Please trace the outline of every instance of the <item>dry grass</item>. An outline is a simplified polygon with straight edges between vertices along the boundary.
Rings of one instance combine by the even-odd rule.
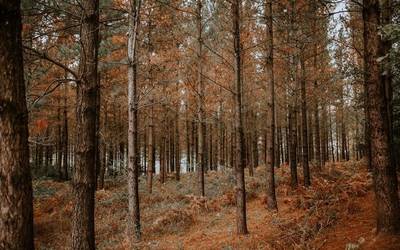
[[[359,200],[371,198],[371,179],[362,162],[351,162],[343,164],[328,164],[321,173],[313,169],[312,187],[306,189],[300,186],[295,190],[290,189],[290,174],[287,165],[276,170],[277,192],[279,213],[270,213],[265,208],[265,167],[256,168],[254,177],[246,176],[246,183],[248,207],[248,222],[250,235],[243,237],[235,236],[235,182],[233,173],[229,170],[222,172],[209,171],[206,175],[206,198],[195,196],[196,177],[194,173],[184,174],[178,184],[171,176],[165,184],[160,184],[156,179],[152,195],[147,193],[144,177],[140,179],[141,214],[143,239],[138,245],[138,249],[310,249],[316,249],[329,244],[326,238],[332,228],[346,226],[345,217],[356,217],[364,213],[364,204]],[[35,216],[36,244],[39,249],[68,249],[72,208],[70,183],[59,183],[51,181],[39,181],[34,183],[35,195]],[[125,236],[127,207],[127,195],[124,177],[106,181],[106,189],[96,192],[96,240],[98,249],[125,249],[127,240]],[[341,241],[351,243],[348,239],[340,239]],[[299,176],[303,175],[299,167]],[[374,217],[369,212],[367,216]]]

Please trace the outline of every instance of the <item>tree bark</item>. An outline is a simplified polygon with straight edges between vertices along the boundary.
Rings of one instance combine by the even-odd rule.
[[[23,63],[21,33],[22,26],[21,24],[20,1],[0,0],[0,29],[1,33],[0,42],[0,136],[0,201],[1,205],[0,214],[0,249],[8,249],[12,250],[27,249],[27,250],[34,249],[33,222],[32,185],[29,163],[28,124],[28,113],[26,104]]]
[[[235,124],[235,128],[237,132],[236,153],[239,159],[235,166],[236,180],[236,212],[237,234],[248,234],[246,214],[246,201],[245,178],[244,174],[245,162],[245,153],[244,148],[245,144],[243,126],[242,99],[242,76],[241,72],[242,58],[240,30],[240,12],[241,0],[234,0],[232,3],[232,15],[233,27],[234,43],[235,65],[235,109],[236,113]]]
[[[74,207],[73,211],[72,236],[72,249],[95,249],[94,212],[95,204],[96,160],[96,127],[97,116],[96,112],[98,84],[98,75],[97,71],[98,53],[99,5],[98,0],[86,0],[82,2],[81,48],[80,74],[82,77],[77,85],[77,92],[76,113],[77,117],[76,130],[75,166],[73,176],[73,201]]]
[[[154,103],[151,99],[150,104],[151,106],[149,124],[149,131],[148,138],[149,138],[148,145],[149,147],[148,151],[149,155],[148,160],[147,177],[148,191],[151,195],[152,191],[153,179],[153,169],[155,166],[155,156],[154,135],[154,106],[153,108]]]
[[[64,98],[63,117],[64,121],[63,122],[63,130],[62,134],[63,138],[62,137],[63,146],[62,144],[63,154],[63,159],[62,166],[63,164],[62,179],[64,180],[68,180],[69,176],[68,175],[68,168],[69,150],[68,146],[69,142],[68,125],[68,119],[67,100],[67,89],[65,85],[64,88]]]
[[[177,105],[175,115],[175,120],[174,124],[175,130],[175,154],[174,152],[175,158],[175,178],[178,182],[180,180],[181,164],[180,144],[180,139],[179,132],[180,134],[179,127],[179,105]]]
[[[61,105],[60,101],[61,97],[59,97],[57,105],[58,105],[57,110],[57,123],[56,148],[56,168],[58,172],[58,176],[59,180],[62,180],[63,179],[62,168],[62,130],[61,109]]]
[[[378,29],[380,25],[380,21],[381,7],[378,0],[364,0],[364,21],[365,52],[365,65],[368,70],[366,83],[367,89],[369,112],[369,117],[371,125],[371,152],[372,166],[374,169],[374,182],[376,199],[377,215],[377,231],[385,233],[396,233],[400,232],[400,214],[397,177],[395,167],[392,161],[389,116],[387,108],[387,100],[385,96],[385,88],[384,83],[380,77],[380,67],[378,59],[385,57],[382,41]]]
[[[267,168],[267,209],[272,210],[278,210],[275,189],[275,176],[274,172],[275,164],[275,123],[275,93],[274,70],[274,51],[273,31],[272,0],[267,0],[265,7],[266,7],[267,32],[268,38],[268,42],[267,58],[266,69],[269,81],[269,86],[270,102],[269,106],[270,122],[268,125],[269,132],[268,155],[269,153]]]
[[[291,183],[291,187],[293,188],[297,188],[298,184],[297,165],[297,128],[296,130],[297,117],[296,113],[297,113],[291,105],[289,108],[289,155],[290,161]]]
[[[306,89],[306,79],[304,55],[300,55],[301,75],[301,98],[302,102],[301,103],[302,125],[302,158],[302,162],[304,182],[304,186],[308,187],[311,183],[310,178],[309,160],[308,143],[308,139],[307,116],[307,112]]]
[[[128,116],[129,122],[128,127],[128,228],[127,232],[131,250],[135,248],[135,241],[139,241],[141,237],[140,215],[139,198],[139,188],[138,183],[140,154],[139,150],[138,131],[138,105],[137,82],[137,40],[139,24],[139,20],[141,4],[141,0],[130,0],[128,20],[129,25],[128,38]]]
[[[205,164],[206,144],[206,139],[205,132],[206,134],[206,129],[204,121],[204,93],[203,70],[203,46],[202,35],[203,31],[202,16],[202,6],[203,8],[202,0],[197,0],[197,10],[196,17],[198,37],[197,36],[198,54],[198,63],[197,68],[198,72],[197,84],[198,90],[197,101],[198,109],[197,113],[198,119],[198,124],[197,128],[198,132],[198,152],[196,162],[196,169],[198,173],[198,195],[205,196],[204,179]]]

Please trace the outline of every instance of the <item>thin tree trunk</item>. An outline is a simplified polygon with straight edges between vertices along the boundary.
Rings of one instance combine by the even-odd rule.
[[[243,126],[242,99],[242,76],[241,72],[242,58],[240,31],[240,12],[241,0],[234,0],[232,3],[232,14],[234,41],[235,63],[235,106],[236,114],[235,125],[238,135],[236,151],[236,155],[239,157],[238,162],[235,166],[236,178],[236,212],[237,234],[248,234],[246,214],[246,201],[245,178],[244,174],[245,162],[245,153],[244,148],[245,144]]]
[[[153,179],[153,169],[155,166],[155,159],[154,130],[154,103],[151,99],[150,104],[151,106],[148,133],[148,141],[148,151],[149,155],[148,160],[147,177],[148,191],[151,195],[152,191]]]
[[[62,125],[61,114],[61,108],[60,97],[58,100],[57,106],[58,104],[57,111],[57,132],[56,138],[57,136],[56,149],[56,168],[58,172],[58,176],[59,180],[62,180],[63,178],[62,167],[62,128],[61,123]]]
[[[266,3],[266,15],[267,25],[268,45],[266,69],[269,81],[269,86],[270,102],[269,106],[270,122],[268,125],[269,132],[268,132],[270,141],[269,139],[268,147],[269,161],[267,165],[267,210],[278,210],[275,189],[275,176],[274,172],[275,164],[275,103],[275,93],[274,70],[274,48],[273,33],[272,0],[268,0]]]
[[[296,112],[293,107],[289,107],[289,136],[290,144],[289,148],[290,160],[291,180],[291,187],[293,188],[297,188],[298,184],[297,169],[297,128],[296,130],[297,117]]]
[[[185,139],[186,145],[186,171],[189,172],[190,172],[191,162],[192,164],[191,150],[190,131],[190,122],[188,116],[189,112],[188,107],[188,100],[186,100],[185,111],[185,118],[186,140]]]
[[[307,113],[306,90],[306,81],[305,76],[306,78],[305,68],[304,55],[300,55],[301,73],[301,98],[302,102],[301,102],[302,124],[302,162],[303,172],[304,182],[304,186],[308,187],[311,183],[310,178],[309,160],[308,149],[308,140],[307,117]]]
[[[180,134],[179,125],[179,107],[178,105],[176,109],[175,120],[175,155],[175,178],[178,182],[180,180],[181,164],[180,166],[181,161],[180,146],[180,139],[179,132]]]
[[[68,119],[67,100],[67,88],[68,87],[64,86],[64,98],[63,117],[64,121],[63,122],[63,134],[62,132],[63,140],[62,138],[63,143],[62,147],[63,151],[63,161],[62,165],[63,165],[62,179],[64,180],[68,180],[68,169],[69,163],[68,165],[69,153],[69,147],[68,149],[69,141],[68,123]]]
[[[137,82],[137,69],[138,65],[137,58],[137,41],[141,0],[130,0],[129,13],[128,19],[129,23],[128,36],[128,106],[129,109],[128,114],[129,119],[128,140],[128,222],[127,231],[131,249],[135,249],[135,241],[139,241],[141,237],[140,215],[139,200],[139,189],[138,184],[140,155],[138,137],[138,105]]]
[[[197,128],[198,132],[198,152],[196,162],[196,169],[198,173],[198,189],[197,193],[201,196],[205,196],[204,180],[205,162],[205,158],[206,149],[205,145],[206,141],[205,135],[206,131],[204,120],[204,93],[203,70],[203,52],[202,35],[203,31],[202,16],[202,6],[203,8],[202,0],[197,0],[197,10],[196,17],[198,37],[197,36],[198,54],[198,63],[197,67],[198,73],[197,79],[198,91],[197,100],[198,110],[197,114],[198,118],[198,124]]]

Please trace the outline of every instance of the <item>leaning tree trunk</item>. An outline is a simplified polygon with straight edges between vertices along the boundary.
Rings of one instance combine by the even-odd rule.
[[[270,123],[268,127],[269,131],[269,141],[268,146],[269,162],[267,162],[267,208],[270,210],[277,210],[277,204],[275,190],[275,176],[274,172],[275,162],[275,93],[274,72],[273,65],[274,67],[273,40],[273,28],[272,5],[272,0],[268,0],[266,4],[266,8],[267,12],[266,16],[267,24],[268,46],[267,56],[267,63],[266,65],[269,82],[270,100],[269,110],[270,118]]]
[[[33,216],[32,193],[32,186],[29,162],[28,129],[28,115],[26,103],[24,79],[23,60],[22,54],[20,1],[0,0],[0,7],[1,11],[0,26],[1,35],[0,40],[0,125],[0,223],[0,249],[9,249],[13,250],[26,249],[34,249],[33,232]]]
[[[138,33],[140,9],[141,5],[141,0],[130,0],[129,21],[128,46],[128,109],[129,122],[128,137],[128,194],[129,192],[128,201],[128,229],[127,231],[131,249],[134,249],[134,245],[135,241],[139,241],[141,236],[139,199],[139,188],[138,184],[139,170],[139,159],[140,161],[138,134],[138,105],[137,82],[137,37]]]
[[[98,0],[86,0],[82,2],[82,17],[81,36],[82,52],[81,50],[80,72],[81,78],[77,85],[77,92],[76,113],[77,117],[76,132],[75,165],[72,184],[73,188],[73,201],[74,205],[72,221],[72,249],[95,249],[94,210],[95,201],[96,171],[95,167],[96,159],[96,127],[97,116],[96,112],[98,84],[98,75],[97,71],[98,55],[99,4]]]
[[[387,106],[387,100],[385,97],[385,87],[380,76],[380,66],[377,58],[384,58],[382,46],[382,41],[378,29],[380,25],[380,5],[378,0],[364,0],[364,22],[365,52],[365,63],[366,69],[368,69],[366,82],[369,112],[371,140],[371,153],[372,166],[374,169],[374,181],[377,211],[377,231],[387,233],[396,233],[400,232],[400,214],[397,177],[395,167],[392,161],[390,132],[389,116]]]
[[[234,42],[235,64],[235,107],[236,111],[235,126],[237,133],[236,149],[238,160],[237,164],[235,164],[236,180],[236,212],[237,234],[248,234],[246,214],[246,202],[245,179],[244,173],[245,163],[245,145],[243,124],[242,101],[242,76],[241,71],[242,57],[240,33],[240,12],[241,0],[234,0],[232,3],[232,11]]]

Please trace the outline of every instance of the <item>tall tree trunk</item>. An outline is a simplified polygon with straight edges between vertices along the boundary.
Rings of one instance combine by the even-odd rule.
[[[253,162],[254,168],[258,167],[259,165],[258,148],[258,135],[257,118],[257,114],[254,112],[252,112],[253,114],[254,129],[252,138],[253,152],[252,151],[253,157]]]
[[[369,96],[368,91],[368,82],[371,81],[369,71],[368,64],[367,59],[368,61],[368,53],[364,53],[367,51],[367,39],[369,39],[369,31],[367,31],[367,28],[370,27],[370,24],[367,24],[368,19],[367,7],[366,9],[364,5],[362,14],[363,16],[363,38],[364,52],[363,63],[364,61],[363,69],[364,75],[363,73],[364,81],[364,117],[365,115],[364,122],[365,122],[364,127],[364,138],[366,150],[367,165],[367,169],[371,171],[373,170],[372,163],[371,139],[371,122],[369,118],[370,116],[370,110],[368,96]]]
[[[204,121],[204,93],[203,70],[203,52],[202,35],[203,31],[202,16],[202,0],[197,0],[197,10],[196,17],[198,37],[197,36],[198,53],[197,51],[198,56],[197,75],[197,88],[198,86],[197,101],[198,110],[197,112],[198,120],[198,124],[197,128],[198,132],[198,152],[196,162],[196,170],[198,173],[198,184],[197,182],[198,189],[197,193],[201,196],[205,196],[204,179],[205,164],[206,144],[206,136],[205,138],[206,129]]]
[[[306,89],[306,79],[304,55],[300,55],[301,75],[301,98],[302,102],[301,103],[302,125],[302,162],[303,172],[304,182],[304,186],[308,187],[311,183],[310,178],[310,172],[308,158],[309,158],[308,151],[308,139],[307,116],[307,112]]]
[[[167,118],[165,109],[166,109],[165,105],[163,104],[162,108],[163,112],[163,116],[162,123],[163,124],[161,136],[160,156],[160,182],[163,183],[165,182],[166,165],[167,161],[167,150],[168,146],[166,138],[167,124]]]
[[[327,161],[327,156],[325,148],[326,146],[326,135],[325,137],[327,126],[327,119],[326,108],[326,104],[324,103],[320,105],[322,105],[322,109],[321,134],[321,151],[322,167]]]
[[[160,182],[163,184],[165,181],[165,175],[166,157],[166,141],[164,133],[165,131],[165,127],[162,132],[163,132],[161,136],[160,149]]]
[[[141,236],[140,218],[139,195],[138,179],[139,175],[139,165],[140,157],[138,135],[138,105],[137,82],[137,69],[138,65],[137,58],[137,41],[141,0],[130,0],[128,21],[129,25],[128,34],[128,107],[129,126],[128,133],[128,194],[129,192],[128,201],[128,228],[127,232],[131,250],[135,248],[134,243],[140,240]]]
[[[0,7],[1,11],[0,26],[1,35],[0,40],[0,136],[0,221],[0,249],[34,249],[33,232],[33,216],[32,193],[32,185],[29,161],[28,128],[28,116],[25,93],[24,75],[22,51],[21,32],[22,27],[21,22],[20,1],[0,0]]]
[[[49,125],[46,129],[45,136],[44,156],[45,161],[44,168],[44,175],[47,176],[49,170],[50,164],[50,154],[51,146],[49,145],[50,143],[50,128]]]
[[[62,128],[61,123],[62,125],[61,114],[61,108],[60,97],[58,100],[57,106],[58,104],[57,111],[57,122],[56,149],[56,168],[58,172],[58,176],[59,180],[62,180],[63,179],[62,168]]]
[[[76,133],[75,166],[73,176],[73,199],[74,207],[73,211],[72,240],[72,249],[95,249],[95,240],[94,221],[96,169],[95,167],[96,157],[96,127],[97,116],[96,112],[98,84],[98,75],[97,71],[98,55],[99,4],[98,0],[86,0],[82,2],[81,48],[80,74],[82,77],[77,85],[77,103],[76,112],[77,116]]]
[[[291,105],[289,108],[289,147],[291,178],[291,187],[293,188],[297,188],[298,184],[297,165],[297,128],[296,130],[297,117],[296,113],[297,113]]]
[[[100,146],[99,142],[100,124],[100,99],[101,101],[100,93],[101,87],[100,82],[100,73],[98,73],[97,78],[97,85],[95,109],[96,118],[95,123],[95,140],[94,144],[95,156],[95,181],[94,179],[95,190],[97,190],[97,182],[101,166],[100,157],[100,151],[99,146]],[[99,26],[98,24],[98,28],[99,30]]]
[[[192,160],[191,168],[194,172],[195,168],[195,164],[197,164],[198,158],[198,139],[197,134],[198,136],[197,129],[197,124],[193,119],[192,124],[192,129],[191,140]]]
[[[368,99],[369,113],[369,117],[371,124],[371,153],[372,165],[374,169],[374,181],[377,211],[377,231],[387,233],[398,233],[400,230],[400,214],[397,177],[395,167],[392,161],[389,116],[387,108],[387,100],[385,96],[385,87],[380,76],[380,67],[378,59],[386,56],[383,47],[384,45],[379,34],[381,7],[378,0],[364,0],[364,21],[365,52],[365,65],[368,70],[366,83]]]
[[[329,121],[328,120],[329,124],[329,136],[328,134],[329,138],[328,139],[330,140],[331,146],[331,151],[330,149],[332,156],[332,161],[335,162],[335,158],[334,145],[333,136],[332,121],[332,117],[331,112],[329,107],[328,113]]]
[[[391,62],[390,51],[392,47],[392,39],[385,37],[388,35],[383,35],[380,48],[380,53],[384,59],[381,63],[380,72],[380,79],[384,86],[385,90],[385,94],[387,111],[388,115],[389,133],[390,145],[391,143],[392,164],[396,165],[395,159],[396,159],[393,137],[393,98],[392,75],[392,66]],[[392,24],[392,12],[394,8],[392,5],[393,0],[382,0],[381,3],[382,4],[381,9],[382,27]]]
[[[155,166],[155,159],[154,130],[154,103],[152,99],[150,102],[151,106],[149,124],[148,139],[149,137],[148,145],[149,149],[148,150],[149,156],[148,161],[147,176],[148,192],[152,194],[153,176],[153,169]]]
[[[244,148],[245,144],[243,126],[242,99],[242,80],[241,67],[242,63],[241,61],[242,57],[240,31],[240,12],[241,0],[234,0],[232,3],[232,14],[234,42],[235,64],[235,111],[236,109],[235,127],[238,138],[236,144],[236,154],[239,158],[237,164],[235,165],[236,179],[236,212],[237,234],[248,234],[246,214],[246,201],[245,178],[244,174],[245,162],[245,153]]]
[[[63,154],[63,161],[62,166],[63,164],[62,179],[64,180],[68,180],[68,168],[69,162],[68,164],[69,154],[69,147],[68,149],[69,141],[68,123],[68,119],[67,100],[67,88],[68,87],[64,86],[64,98],[63,117],[64,121],[63,122],[63,130],[62,134],[63,138],[62,137],[63,146],[62,144]]]
[[[179,125],[179,105],[177,105],[175,115],[175,138],[175,178],[178,182],[180,180],[181,164],[180,144],[180,139],[179,132],[180,134]]]
[[[275,93],[274,70],[274,50],[273,31],[272,0],[268,0],[265,5],[266,11],[267,28],[268,42],[267,61],[266,65],[266,69],[269,81],[269,86],[270,102],[269,106],[270,122],[268,126],[269,141],[268,146],[269,161],[267,165],[267,209],[272,210],[278,210],[275,189],[275,176],[274,172],[275,164],[275,124]]]
[[[192,163],[191,150],[192,150],[191,146],[190,135],[190,123],[188,115],[189,114],[188,105],[188,100],[186,100],[185,107],[185,123],[186,135],[185,133],[186,140],[185,138],[186,146],[186,171],[189,172],[190,172],[191,165]]]

